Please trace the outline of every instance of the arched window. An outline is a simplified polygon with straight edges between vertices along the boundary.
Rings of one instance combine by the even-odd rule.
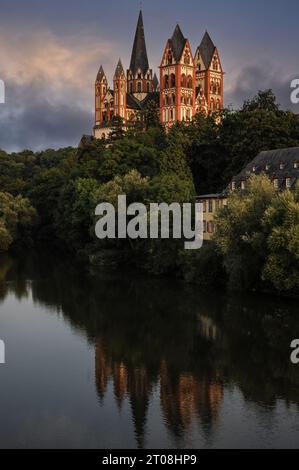
[[[130,86],[130,94],[133,94],[133,84],[131,81]]]
[[[184,57],[184,63],[185,65],[189,65],[190,63],[190,53],[189,55],[188,51],[186,51]]]
[[[211,99],[211,110],[213,113],[214,109],[214,101],[215,100]]]
[[[138,92],[139,93],[143,92],[142,91],[142,83],[140,82],[138,82],[138,88],[137,86]]]
[[[150,84],[151,83],[147,82],[147,93],[150,93]]]
[[[166,75],[164,77],[164,88],[167,89],[169,88],[169,77],[170,76]]]
[[[170,66],[172,64],[173,58],[172,52],[170,49],[168,52],[167,58],[167,62]]]
[[[181,87],[186,88],[186,75],[184,74],[182,74],[181,79]]]
[[[175,86],[175,75],[173,74],[171,74],[170,78],[171,88],[174,88]]]
[[[187,79],[187,88],[192,89],[193,87],[193,80],[191,75],[189,75]]]

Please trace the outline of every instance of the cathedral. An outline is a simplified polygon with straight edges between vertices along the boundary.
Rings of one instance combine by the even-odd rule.
[[[95,124],[93,129],[95,138],[104,138],[108,136],[115,116],[122,117],[125,129],[138,120],[141,111],[147,108],[149,102],[154,102],[158,108],[161,122],[166,128],[171,126],[178,121],[191,121],[194,115],[200,112],[207,114],[223,110],[223,79],[224,75],[218,51],[207,31],[193,56],[189,41],[183,34],[178,24],[171,38],[167,41],[159,68],[160,72],[160,80],[150,67],[147,53],[142,12],[140,12],[138,20],[129,69],[125,72],[120,59],[117,65],[113,79],[113,88],[110,88],[103,67],[100,67],[95,84]]]

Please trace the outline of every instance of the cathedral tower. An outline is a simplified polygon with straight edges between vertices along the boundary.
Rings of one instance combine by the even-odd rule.
[[[108,82],[102,66],[100,66],[100,68],[98,72],[95,84],[95,124],[96,126],[100,124],[103,120],[104,110],[104,98],[107,92],[108,86]]]
[[[124,70],[120,58],[113,78],[114,88],[114,107],[115,115],[119,116],[125,120],[126,116],[126,78]]]
[[[147,53],[144,30],[142,11],[140,11],[133,47],[131,58],[130,67],[127,73],[127,92],[132,95],[140,101],[142,101],[147,95],[149,93],[153,92],[153,75],[152,71],[149,67],[149,63]]]
[[[220,111],[223,107],[224,103],[223,96],[223,89],[224,75],[219,54],[217,49],[207,31],[206,32],[199,47],[197,48],[195,56],[196,74],[196,87],[202,92],[206,99],[208,111],[211,112]]]
[[[177,121],[189,121],[193,118],[195,106],[195,65],[189,42],[183,35],[179,25],[177,25],[173,34],[172,38],[167,41],[160,67],[160,108],[161,122],[169,127]]]

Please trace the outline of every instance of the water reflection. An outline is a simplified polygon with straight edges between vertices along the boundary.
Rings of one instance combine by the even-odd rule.
[[[162,419],[166,430],[178,445],[197,428],[207,439],[212,436],[220,419],[226,392],[237,387],[246,402],[260,406],[269,413],[274,412],[281,399],[287,407],[299,405],[299,368],[292,365],[289,360],[291,339],[299,335],[299,320],[296,302],[259,296],[226,295],[221,292],[201,293],[195,288],[186,286],[178,282],[149,279],[123,272],[101,273],[93,272],[62,257],[33,254],[22,259],[13,259],[8,256],[0,258],[0,303],[12,291],[18,299],[27,298],[31,291],[35,303],[45,306],[54,312],[60,312],[71,326],[85,336],[94,347],[95,366],[95,384],[100,406],[105,406],[105,401],[112,388],[115,402],[121,413],[124,402],[130,403],[137,447],[146,447],[149,409],[154,398],[158,400]]]

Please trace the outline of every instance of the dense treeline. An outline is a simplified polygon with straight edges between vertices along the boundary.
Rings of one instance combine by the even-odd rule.
[[[260,92],[253,100],[244,103],[240,111],[225,110],[221,117],[197,115],[191,125],[177,124],[167,134],[160,125],[156,109],[151,104],[144,114],[142,121],[125,133],[120,120],[116,120],[109,142],[93,141],[78,149],[68,148],[34,153],[30,151],[10,154],[0,151],[0,189],[3,201],[0,216],[0,249],[5,250],[16,241],[28,238],[28,226],[32,225],[33,239],[49,243],[57,240],[59,244],[84,255],[90,255],[101,260],[103,254],[120,253],[125,261],[155,273],[175,273],[202,284],[225,281],[225,271],[232,269],[226,259],[227,254],[220,243],[206,246],[196,254],[185,253],[179,241],[140,240],[133,242],[118,241],[101,242],[94,237],[94,208],[100,202],[115,202],[118,194],[126,194],[129,202],[183,202],[194,201],[195,194],[220,191],[226,187],[232,176],[240,171],[259,151],[290,146],[299,146],[299,116],[292,113],[280,110],[271,91]],[[21,208],[25,219],[10,227],[5,218],[5,201],[9,197]],[[267,277],[267,267],[263,266],[264,274],[258,273],[258,280]],[[26,228],[26,237],[18,236]],[[267,278],[268,283],[277,284],[273,280]],[[285,285],[285,291],[291,286]]]

